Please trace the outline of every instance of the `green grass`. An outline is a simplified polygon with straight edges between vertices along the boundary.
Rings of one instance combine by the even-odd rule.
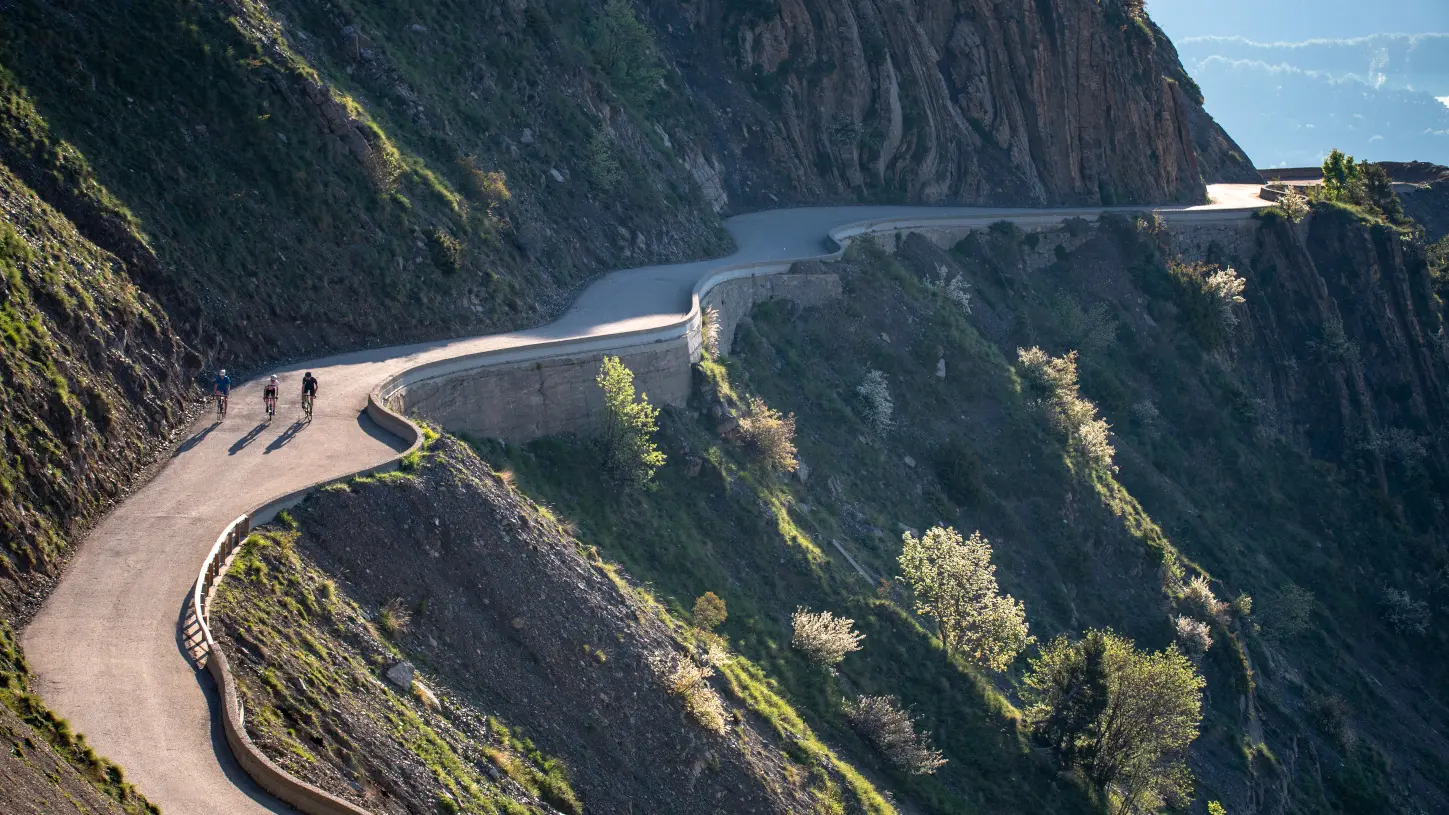
[[[844,299],[803,315],[779,301],[756,308],[728,360],[700,364],[695,382],[705,393],[760,394],[772,407],[797,414],[797,444],[812,473],[808,486],[758,470],[739,450],[713,436],[713,418],[667,411],[661,435],[670,463],[638,500],[623,500],[601,485],[590,448],[570,439],[546,438],[522,447],[476,444],[489,463],[515,474],[519,487],[579,529],[579,538],[650,586],[661,607],[682,624],[695,597],[712,590],[728,602],[729,619],[720,630],[741,656],[723,671],[732,691],[806,761],[810,734],[848,762],[873,767],[929,812],[1093,811],[1095,797],[1034,759],[1011,702],[1021,666],[997,678],[942,660],[931,632],[907,612],[899,585],[870,586],[839,559],[830,541],[840,541],[874,575],[893,576],[901,531],[945,522],[993,540],[1003,588],[1023,600],[1037,637],[1107,625],[1154,649],[1169,644],[1182,581],[1208,573],[1218,597],[1267,596],[1289,580],[1315,586],[1322,630],[1305,640],[1275,645],[1310,670],[1311,687],[1350,686],[1353,708],[1371,711],[1384,703],[1372,683],[1333,674],[1327,666],[1383,635],[1360,568],[1376,574],[1405,573],[1425,539],[1352,474],[1353,460],[1331,463],[1276,435],[1243,373],[1211,361],[1229,339],[1199,332],[1154,235],[1127,219],[1109,219],[1082,254],[1067,251],[1030,281],[1012,277],[1022,237],[1001,227],[939,259],[899,260],[862,245],[847,256]],[[1061,355],[1082,332],[1073,314],[1095,308],[1132,327],[1143,323],[1104,291],[1103,276],[1144,302],[1158,329],[1127,328],[1080,360],[1081,391],[1113,426],[1119,472],[1081,465],[1010,365],[1017,347],[1036,344]],[[1213,628],[1214,645],[1203,665],[1211,693],[1196,757],[1216,773],[1251,773],[1287,744],[1245,740],[1238,699],[1280,697],[1282,727],[1294,729],[1293,687],[1261,677],[1248,660],[1257,623],[1234,618]],[[894,693],[915,710],[951,762],[935,777],[902,779],[880,766],[842,720],[841,697],[856,693]],[[798,604],[854,617],[867,638],[832,677],[808,665],[789,648],[788,616]],[[1011,330],[994,341],[924,283],[946,261],[970,275],[977,309],[1007,316]],[[854,390],[869,369],[885,372],[895,403],[897,428],[881,441],[865,427]],[[1238,258],[1259,309],[1272,296],[1269,267]],[[1292,781],[1303,801],[1328,800],[1346,787],[1314,792],[1310,779]],[[1407,470],[1397,474],[1412,501],[1427,475]],[[1371,762],[1346,778],[1380,784]],[[703,472],[691,480],[682,470],[690,456],[705,460]],[[1358,222],[1327,223],[1350,241]],[[1367,540],[1397,540],[1395,546],[1353,547]],[[1394,659],[1420,660],[1389,642]],[[933,375],[941,357],[949,362],[945,381]]]
[[[490,815],[538,812],[503,791],[469,755],[482,751],[532,793],[566,814],[577,815],[583,810],[562,764],[495,719],[489,719],[489,743],[477,743],[477,733],[465,734],[444,717],[434,716],[420,701],[373,678],[392,661],[406,658],[390,637],[374,637],[371,648],[358,648],[357,632],[373,629],[359,605],[296,549],[295,543],[303,530],[293,527],[254,533],[243,544],[226,579],[220,585],[213,610],[214,628],[225,635],[240,693],[247,710],[249,733],[273,759],[302,776],[320,760],[338,768],[363,766],[361,735],[341,728],[335,714],[338,708],[386,725],[384,736],[419,759],[437,785],[439,807],[444,811]],[[267,655],[267,667],[257,670],[236,652],[236,645]],[[376,628],[388,629],[386,607],[376,612]]]

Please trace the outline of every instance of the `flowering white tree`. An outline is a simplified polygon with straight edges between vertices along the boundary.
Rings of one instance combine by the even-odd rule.
[[[946,654],[960,654],[981,667],[997,671],[1004,670],[1034,638],[1030,636],[1022,603],[1000,592],[991,558],[990,544],[978,531],[966,540],[953,528],[932,527],[921,539],[907,531],[899,564],[914,594],[916,611],[935,620]]]
[[[917,732],[915,718],[901,708],[894,696],[860,696],[854,704],[846,703],[846,715],[853,728],[869,741],[885,758],[904,772],[914,775],[932,774],[947,762],[939,751],[935,750],[930,740],[929,733]]]
[[[814,613],[801,606],[792,617],[793,631],[792,646],[800,650],[814,662],[827,666],[837,665],[848,653],[860,650],[860,642],[865,636],[853,630],[854,620],[835,616],[829,611]]]

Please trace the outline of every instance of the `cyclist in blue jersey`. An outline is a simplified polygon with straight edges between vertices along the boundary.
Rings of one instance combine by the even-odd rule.
[[[217,402],[217,411],[218,421],[224,419],[231,385],[231,381],[225,369],[221,369],[214,381],[213,393]]]

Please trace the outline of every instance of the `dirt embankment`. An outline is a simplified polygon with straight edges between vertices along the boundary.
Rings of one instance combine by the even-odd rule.
[[[301,505],[272,535],[272,543],[253,543],[217,603],[216,627],[239,675],[252,735],[272,757],[311,782],[385,812],[431,811],[436,801],[471,783],[484,787],[501,773],[543,791],[550,786],[514,764],[518,760],[568,778],[587,812],[803,812],[812,808],[802,772],[747,714],[727,708],[725,733],[710,732],[691,716],[681,698],[666,690],[658,667],[662,656],[682,654],[678,638],[663,617],[555,522],[512,489],[460,442],[444,437],[413,472],[326,490]],[[417,667],[420,681],[442,698],[438,708],[387,683],[385,672],[404,658]],[[533,747],[517,747],[524,734]],[[418,749],[423,742],[447,747]]]

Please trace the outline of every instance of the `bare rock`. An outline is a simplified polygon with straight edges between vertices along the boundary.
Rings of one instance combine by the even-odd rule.
[[[408,691],[412,689],[415,670],[413,665],[407,661],[402,661],[389,668],[385,673],[385,678],[401,689]]]

